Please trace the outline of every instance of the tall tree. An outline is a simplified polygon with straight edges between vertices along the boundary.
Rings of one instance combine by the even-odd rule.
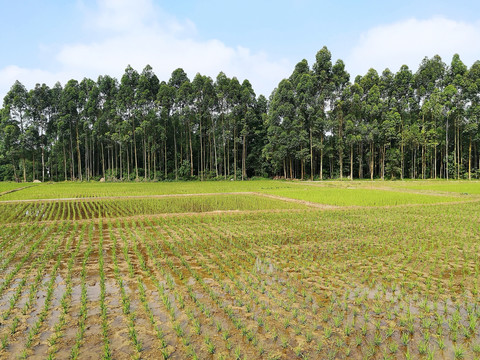
[[[131,132],[133,135],[133,152],[135,172],[135,180],[139,180],[137,151],[136,134],[136,119],[137,111],[136,96],[139,78],[139,74],[129,65],[128,65],[121,79],[120,85],[119,87],[117,103],[121,118],[126,122],[131,124]],[[127,151],[127,158],[128,156],[128,149]]]
[[[325,146],[324,143],[325,135],[329,130],[328,120],[326,115],[328,108],[330,105],[329,100],[331,99],[332,85],[332,69],[331,54],[327,47],[323,47],[316,55],[316,60],[313,66],[313,73],[315,77],[315,103],[314,107],[315,111],[315,133],[320,137],[320,141],[315,143],[315,148],[320,151],[320,168],[319,172],[320,180],[323,180],[323,162]]]

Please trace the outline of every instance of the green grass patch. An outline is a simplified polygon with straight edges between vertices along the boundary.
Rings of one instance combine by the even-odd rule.
[[[416,182],[410,181],[403,182],[395,185],[399,186],[403,188],[410,189],[426,191],[451,192],[452,193],[468,195],[471,194],[480,194],[480,181],[438,181],[432,180],[430,181],[420,181]]]
[[[298,185],[294,188],[289,188],[263,191],[266,193],[294,199],[303,200],[323,204],[342,206],[348,206],[352,205],[359,206],[381,206],[392,205],[415,204],[427,204],[444,202],[459,201],[458,197],[453,197],[418,194],[404,192],[374,189],[322,187],[308,185],[306,186]]]

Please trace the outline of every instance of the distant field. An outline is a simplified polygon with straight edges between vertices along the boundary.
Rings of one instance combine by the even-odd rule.
[[[0,196],[0,359],[410,359],[480,359],[480,195],[480,182],[383,182],[379,181],[295,182],[261,180],[244,182],[110,183],[78,183],[40,184]],[[0,190],[19,184],[0,184]]]

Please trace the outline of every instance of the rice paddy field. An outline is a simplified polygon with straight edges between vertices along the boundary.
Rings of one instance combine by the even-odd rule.
[[[8,359],[480,359],[480,182],[455,181],[341,182],[292,182],[266,180],[239,182],[110,183],[0,184],[0,358]]]

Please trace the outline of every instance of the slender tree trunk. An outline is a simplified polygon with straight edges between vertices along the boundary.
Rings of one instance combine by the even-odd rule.
[[[386,150],[386,146],[387,145],[383,144],[382,149],[382,155],[381,172],[381,179],[384,180],[385,176],[385,164]]]
[[[189,138],[190,156],[190,163],[191,173],[191,177],[193,177],[194,170],[193,157],[192,139],[192,132],[189,128]]]
[[[226,140],[225,129],[224,120],[224,116],[222,113],[222,127],[223,145],[223,168],[224,178],[227,179],[227,160],[228,154],[226,150]]]
[[[71,179],[72,181],[75,180],[75,166],[73,148],[73,142],[72,135],[70,135],[70,151],[71,167],[70,165]]]
[[[76,126],[76,149],[77,153],[78,169],[78,173],[80,181],[83,181],[82,174],[81,158],[80,147],[80,141],[79,137],[78,124]]]
[[[12,165],[14,174],[14,178],[15,182],[19,182],[18,176],[17,175],[16,166],[13,156],[12,157]]]
[[[471,168],[472,150],[472,138],[470,134],[469,141],[469,149],[468,166],[468,179],[471,180]]]
[[[374,145],[373,140],[370,144],[370,150],[371,154],[370,159],[370,177],[373,182],[374,165]]]
[[[457,131],[457,153],[458,151],[457,158],[457,179],[461,178],[460,177],[460,166],[462,165],[461,154],[460,132],[460,126],[457,121],[457,127],[456,125]]]
[[[153,179],[156,180],[157,180],[156,171],[156,151],[153,151]]]
[[[26,182],[26,168],[25,159],[23,156],[22,160],[23,168],[23,182]]]
[[[85,176],[87,182],[89,180],[88,167],[88,152],[89,154],[88,145],[88,140],[86,135],[85,140],[85,146],[84,157],[84,161],[85,167],[84,165],[85,172]]]
[[[324,136],[322,131],[321,135],[320,150],[320,180],[323,180],[323,144]]]
[[[63,139],[62,140],[63,153],[64,167],[64,181],[67,181],[68,177],[67,176],[67,167],[66,156],[66,152],[65,145]]]
[[[246,135],[243,135],[243,139],[242,158],[242,180],[246,179],[247,178],[246,169],[246,160],[247,148],[246,139]]]
[[[227,151],[226,155],[227,159],[227,173],[229,177],[230,173],[230,155],[229,157],[230,151],[230,146],[229,148],[230,142],[228,138],[227,140]]]
[[[102,176],[105,180],[105,167],[104,150],[104,146],[102,141],[101,144],[101,151],[102,155],[101,153],[102,159]]]
[[[45,180],[45,169],[44,152],[44,147],[42,143],[41,150],[42,167],[42,182],[46,181]]]
[[[309,139],[310,145],[310,180],[313,181],[314,172],[313,163],[313,141],[312,128],[310,125],[309,131],[309,135],[310,135]]]
[[[176,128],[175,121],[173,122],[173,126],[174,134],[173,132],[174,140],[174,154],[175,172],[175,180],[178,180],[178,167],[177,150],[176,133]]]
[[[359,179],[362,179],[363,177],[363,154],[362,156],[363,151],[363,147],[362,143],[359,143],[358,148],[358,157],[359,161],[358,174]]]
[[[202,120],[200,115],[199,120],[199,125],[200,123],[199,131],[200,151],[200,170],[199,168],[200,176],[200,180],[203,181],[204,177],[204,161],[203,154],[204,148],[203,143],[202,124]]]
[[[119,150],[120,164],[119,163],[120,171],[120,180],[123,181],[123,175],[122,158],[122,147],[120,142],[119,146]],[[116,176],[116,172],[117,166],[115,166],[115,174]],[[128,145],[126,148],[128,154]],[[127,161],[128,163],[128,156],[126,156]],[[127,162],[127,166],[128,168],[128,164]],[[116,150],[116,145],[115,148]],[[113,153],[113,150],[112,151]]]
[[[448,169],[448,117],[447,115],[446,128],[446,134],[445,151],[445,160],[446,176],[446,180],[450,179],[449,178]]]
[[[351,143],[350,146],[350,180],[353,180],[353,143]]]
[[[147,137],[145,128],[144,127],[143,142],[143,157],[144,175],[144,181],[148,180],[147,179],[147,152],[146,135]]]
[[[339,172],[340,178],[342,181],[343,177],[343,152],[341,148],[339,148]]]
[[[32,180],[33,182],[36,178],[35,177],[35,155],[33,152],[32,157]]]
[[[164,177],[166,180],[168,175],[167,156],[167,140],[165,135],[164,142],[164,168]]]
[[[426,165],[426,138],[424,120],[424,113],[422,116],[422,127],[424,131],[422,145],[422,179],[425,179]]]
[[[126,157],[127,175],[127,181],[130,181],[130,164],[131,152],[129,152],[129,148],[127,144],[126,149]]]
[[[405,179],[404,178],[404,137],[404,131],[403,116],[401,119],[401,180]]]
[[[234,130],[233,145],[234,163],[234,179],[236,182],[237,178],[237,173],[236,175],[237,167],[237,163],[236,165],[237,159],[237,151],[236,130],[236,126],[234,126]]]

